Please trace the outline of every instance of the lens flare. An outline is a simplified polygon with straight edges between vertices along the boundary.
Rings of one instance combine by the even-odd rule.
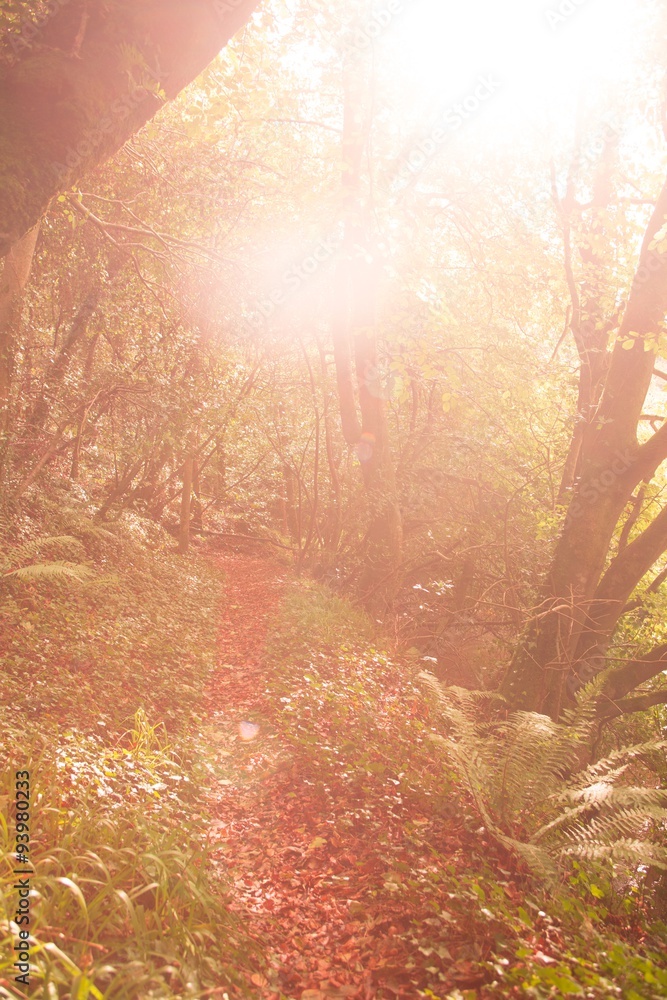
[[[239,724],[239,735],[241,739],[246,742],[249,742],[257,738],[260,729],[259,725],[245,721],[244,721]]]

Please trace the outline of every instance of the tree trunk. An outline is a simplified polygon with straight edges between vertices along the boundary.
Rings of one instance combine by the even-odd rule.
[[[51,407],[57,401],[57,393],[62,384],[76,350],[87,334],[90,324],[102,298],[103,286],[97,282],[86,294],[73,320],[72,324],[60,350],[45,374],[41,392],[27,421],[28,429],[36,436],[43,429]]]
[[[658,338],[667,310],[667,183],[661,192],[646,232],[637,270],[611,360],[600,403],[583,439],[580,473],[541,596],[541,604],[503,682],[502,691],[513,706],[544,712],[558,719],[569,688],[578,671],[582,637],[589,628],[596,608],[596,595],[616,526],[637,484],[650,480],[667,454],[667,429],[663,426],[646,444],[638,445],[637,428],[653,373]],[[609,632],[597,635],[597,642],[608,642]]]
[[[13,41],[15,60],[2,71],[0,106],[0,133],[3,137],[0,173],[0,256],[4,256],[41,218],[53,197],[111,156],[160,109],[165,99],[172,99],[192,81],[248,20],[259,0],[90,0],[70,0],[47,20],[37,35],[17,34]]]
[[[331,509],[327,521],[327,527],[324,533],[324,546],[332,554],[336,555],[340,543],[342,532],[342,493],[340,477],[334,447],[333,421],[331,413],[326,356],[321,344],[318,340],[318,348],[320,359],[320,369],[323,388],[323,413],[325,445],[331,492]]]
[[[14,368],[15,344],[19,327],[24,293],[30,274],[39,228],[39,224],[35,226],[21,238],[6,256],[0,266],[0,437],[7,435],[9,424],[9,409],[12,377]]]
[[[618,136],[615,132],[608,136],[595,178],[592,202],[578,240],[581,271],[581,290],[575,279],[572,260],[572,219],[575,208],[575,184],[579,158],[577,154],[569,172],[565,196],[561,201],[554,189],[554,196],[561,218],[563,232],[565,272],[571,298],[571,329],[580,360],[578,385],[577,418],[563,472],[558,498],[560,503],[565,503],[579,474],[584,441],[602,394],[609,361],[608,347],[609,335],[614,323],[605,308],[606,290],[605,257],[602,248],[607,239],[604,220],[613,192],[614,171],[617,166]]]
[[[360,586],[361,597],[370,610],[381,613],[391,601],[398,584],[397,572],[402,550],[402,520],[396,496],[395,475],[389,446],[387,418],[377,350],[377,299],[379,268],[370,248],[361,187],[361,164],[365,145],[364,96],[368,88],[367,71],[360,53],[348,53],[344,74],[343,166],[344,222],[345,229],[342,259],[337,266],[333,323],[334,353],[342,427],[346,442],[356,447],[369,506],[370,525],[367,535],[367,548]]]
[[[194,464],[194,459],[192,453],[186,457],[183,469],[183,481],[178,546],[178,553],[185,554],[189,550],[190,532],[191,502]]]
[[[200,484],[200,466],[198,458],[196,456],[193,460],[192,481],[192,492],[193,496],[191,506],[191,526],[193,531],[200,532],[203,530],[203,507],[200,498],[201,485]]]

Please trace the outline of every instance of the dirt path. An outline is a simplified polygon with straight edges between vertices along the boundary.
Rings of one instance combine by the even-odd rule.
[[[276,723],[277,698],[265,647],[272,616],[276,614],[290,574],[285,567],[265,560],[238,555],[221,557],[226,592],[220,635],[220,665],[210,687],[210,714],[213,720],[220,777],[209,805],[215,818],[211,833],[212,861],[231,890],[230,903],[252,938],[259,942],[270,964],[252,975],[252,982],[262,1000],[367,1000],[424,996],[415,987],[417,945],[406,947],[406,937],[421,920],[433,922],[433,908],[417,892],[411,905],[386,881],[421,863],[424,872],[432,872],[434,843],[452,857],[461,846],[455,832],[434,820],[416,817],[414,809],[396,793],[396,778],[378,779],[377,789],[346,786],[322,788],[294,763],[293,748],[284,743]],[[380,725],[391,727],[398,700],[390,691],[384,716],[378,707]],[[440,958],[417,958],[441,966]]]
[[[220,561],[226,576],[226,601],[220,635],[220,666],[210,688],[214,716],[231,748],[221,752],[234,758],[235,780],[217,785],[214,807],[221,844],[211,856],[233,880],[232,906],[242,917],[252,937],[272,945],[270,978],[259,972],[251,978],[260,995],[270,1000],[285,996],[308,1000],[374,996],[373,991],[350,984],[349,959],[344,943],[360,928],[349,925],[348,905],[320,887],[328,873],[326,859],[317,851],[318,807],[298,785],[287,791],[292,776],[279,766],[284,753],[278,737],[266,729],[267,697],[265,674],[270,665],[263,662],[269,622],[277,609],[288,574],[284,567],[255,557],[229,556]]]
[[[290,572],[285,567],[265,559],[236,555],[231,555],[218,560],[225,575],[225,597],[219,637],[220,665],[211,683],[211,697],[214,715],[221,719],[225,725],[230,721],[230,708],[241,724],[245,708],[252,713],[257,708],[258,698],[263,691],[262,681],[265,673],[263,659],[269,624],[279,605]]]

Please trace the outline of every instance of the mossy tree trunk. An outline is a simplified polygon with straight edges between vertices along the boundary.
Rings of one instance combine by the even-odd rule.
[[[544,712],[558,719],[569,695],[578,685],[589,680],[604,667],[607,647],[630,594],[667,547],[667,514],[660,514],[649,527],[622,552],[605,572],[611,542],[622,515],[637,486],[652,479],[659,465],[667,458],[667,422],[647,441],[640,445],[637,432],[644,401],[652,379],[658,339],[667,313],[667,183],[660,194],[646,232],[639,263],[613,352],[599,405],[587,426],[582,446],[579,476],[532,623],[508,670],[501,690],[514,707]],[[665,669],[661,651],[631,668],[627,664],[610,671],[602,701],[624,696],[638,684]]]
[[[1,72],[0,91],[0,256],[4,256],[41,218],[53,197],[110,157],[159,110],[165,100],[172,99],[199,74],[249,18],[259,0],[68,0],[30,36],[20,32],[11,41],[15,57]]]

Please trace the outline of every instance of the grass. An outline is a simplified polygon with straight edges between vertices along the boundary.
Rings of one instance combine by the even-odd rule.
[[[33,741],[28,758],[22,761],[34,777],[34,803],[31,829],[34,867],[31,936],[31,959],[34,996],[127,998],[132,997],[201,997],[209,985],[236,981],[235,967],[244,944],[222,901],[207,885],[206,858],[200,831],[206,828],[199,791],[174,751],[136,740],[112,749],[99,737],[68,731]],[[9,860],[2,874],[5,928],[16,901]],[[11,938],[9,934],[0,975],[11,975]],[[12,846],[6,839],[2,846],[5,859]]]
[[[86,582],[40,573],[5,579],[0,585],[1,649],[4,679],[0,719],[0,814],[8,816],[15,769],[31,772],[31,844],[35,875],[31,882],[30,990],[14,983],[14,927],[10,928],[17,900],[12,872],[13,824],[0,828],[0,996],[121,1000],[199,998],[220,987],[228,987],[230,996],[247,995],[236,971],[253,950],[229,912],[220,885],[210,883],[206,860],[205,747],[200,739],[205,683],[215,663],[221,580],[206,562],[195,557],[183,560],[173,554],[173,541],[149,523],[129,516],[101,529],[76,506],[42,504],[36,515],[24,522],[24,535],[58,536],[59,542],[35,549],[34,562],[62,558],[86,567]]]

